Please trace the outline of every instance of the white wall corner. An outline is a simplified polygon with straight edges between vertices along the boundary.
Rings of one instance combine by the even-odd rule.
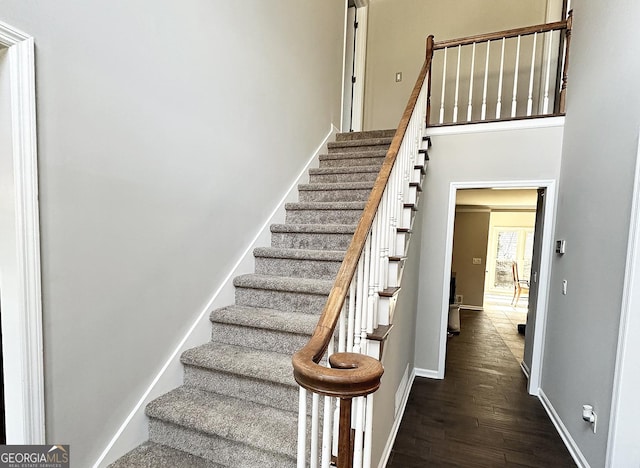
[[[419,368],[415,368],[414,371],[414,375],[417,377],[422,377],[432,379],[436,379],[441,380],[444,378],[444,374],[439,371],[440,370],[435,370]]]
[[[402,397],[399,408],[395,415],[395,419],[388,438],[381,456],[378,468],[385,468],[389,458],[401,423],[416,374],[415,368],[410,374],[408,379],[404,383],[404,389],[399,388],[397,392],[402,393]]]
[[[105,467],[146,440],[148,436],[148,421],[144,411],[146,405],[154,399],[182,384],[183,369],[179,356],[186,350],[207,342],[211,334],[211,327],[209,316],[212,310],[232,304],[235,297],[235,289],[233,285],[233,278],[239,275],[253,273],[254,269],[253,251],[256,247],[270,245],[271,225],[285,222],[285,204],[297,200],[297,185],[306,182],[306,176],[309,168],[318,164],[319,155],[327,151],[327,143],[333,139],[338,130],[332,122],[326,136],[308,159],[305,165],[285,192],[283,196],[268,218],[258,230],[254,238],[240,255],[237,261],[222,282],[213,293],[210,299],[176,347],[169,355],[164,364],[109,442],[94,464],[93,468]]]
[[[590,468],[589,464],[573,438],[566,427],[548,398],[542,389],[539,389],[538,397],[555,427],[576,464],[580,468]]]
[[[41,281],[36,125],[34,41],[32,37],[0,21],[0,45],[7,48],[11,103],[11,120],[14,210],[11,222],[15,224],[15,236],[11,241],[16,245],[16,265],[9,274],[15,281],[2,292],[11,296],[11,300],[3,303],[2,314],[5,400],[11,404],[5,405],[6,417],[7,442],[11,444],[43,444],[45,440],[45,421],[42,322]]]

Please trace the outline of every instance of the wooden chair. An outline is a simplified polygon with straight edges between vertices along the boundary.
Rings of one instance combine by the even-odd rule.
[[[520,297],[523,289],[528,293],[530,286],[529,280],[519,279],[518,267],[517,262],[512,262],[512,272],[514,288],[514,294],[511,305],[516,307]]]

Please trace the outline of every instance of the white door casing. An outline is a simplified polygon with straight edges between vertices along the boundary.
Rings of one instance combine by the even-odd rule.
[[[1,189],[0,197],[14,202],[8,203],[0,213],[0,222],[13,225],[14,229],[3,231],[1,242],[13,247],[14,257],[0,259],[0,290],[2,305],[2,322],[6,424],[8,444],[43,444],[45,440],[45,425],[40,252],[37,162],[34,59],[34,42],[32,37],[0,21],[0,46],[7,48],[2,69],[8,73],[10,101],[11,146],[4,162],[13,169],[7,175]]]

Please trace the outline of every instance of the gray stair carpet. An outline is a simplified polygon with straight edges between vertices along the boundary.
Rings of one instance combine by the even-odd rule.
[[[181,359],[184,369],[184,384],[149,403],[146,408],[149,424],[149,441],[131,451],[112,464],[110,468],[139,467],[162,468],[217,468],[296,467],[298,388],[292,376],[291,355],[306,344],[314,329],[369,195],[395,130],[340,134],[328,147],[328,153],[320,156],[320,167],[309,170],[309,183],[299,185],[299,202],[286,204],[285,224],[271,225],[272,245],[254,249],[255,273],[234,278],[236,292],[235,304],[212,311],[210,318],[212,326],[211,341],[183,353]]]

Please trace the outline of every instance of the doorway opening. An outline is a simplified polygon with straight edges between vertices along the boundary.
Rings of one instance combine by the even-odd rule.
[[[551,255],[551,232],[555,185],[554,181],[515,181],[490,183],[451,183],[445,280],[447,286],[443,300],[443,331],[441,337],[441,374],[444,378],[446,341],[460,331],[459,317],[461,309],[467,317],[471,310],[489,319],[529,380],[529,393],[538,394],[542,360],[542,347],[546,316],[546,303]]]

